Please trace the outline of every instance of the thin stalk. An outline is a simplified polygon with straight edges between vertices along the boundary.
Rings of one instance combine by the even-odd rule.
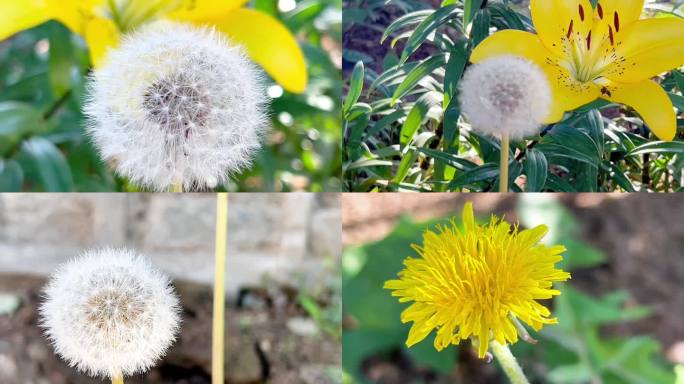
[[[217,206],[215,242],[215,272],[214,285],[213,308],[212,353],[212,384],[224,384],[224,340],[225,326],[224,322],[225,316],[225,287],[224,283],[225,277],[227,236],[228,218],[228,193],[217,193]]]
[[[183,191],[183,187],[181,183],[174,183],[171,185],[170,192],[177,193],[182,193]]]
[[[510,140],[508,134],[503,134],[501,139],[500,152],[500,163],[499,186],[499,192],[504,193],[508,192],[508,188],[509,184],[508,180],[509,178],[509,156]]]
[[[513,354],[511,352],[507,345],[502,345],[495,340],[491,340],[490,344],[492,352],[496,359],[498,359],[500,365],[512,384],[530,384]]]
[[[113,377],[112,380],[112,384],[124,384],[123,377],[124,376],[118,375],[120,376]]]

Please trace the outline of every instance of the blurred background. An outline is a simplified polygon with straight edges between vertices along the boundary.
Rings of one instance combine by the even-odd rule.
[[[172,276],[183,305],[183,324],[179,338],[161,362],[147,374],[126,379],[126,383],[210,383],[211,327],[215,208],[215,195],[125,194],[0,194],[0,384],[46,383],[53,384],[102,382],[81,374],[66,366],[53,352],[37,326],[37,307],[46,278],[58,265],[88,248],[102,246],[126,246],[147,255],[154,265]],[[230,194],[226,283],[228,306],[226,312],[226,382],[235,384],[262,383],[339,383],[341,358],[340,204],[338,193],[253,194]]]
[[[409,350],[404,344],[411,324],[400,324],[400,313],[406,307],[382,288],[383,282],[396,277],[406,256],[416,256],[409,244],[421,243],[423,231],[454,216],[459,220],[464,203],[472,200],[477,218],[486,221],[491,214],[504,215],[509,222],[520,222],[524,228],[546,223],[551,229],[544,242],[564,245],[568,249],[561,266],[572,273],[572,280],[557,287],[564,293],[547,304],[560,322],[531,335],[540,341],[534,346],[520,341],[511,348],[533,383],[682,383],[684,358],[684,292],[681,288],[684,271],[682,248],[684,225],[675,219],[684,215],[684,201],[677,195],[607,194],[526,194],[522,196],[491,194],[344,194],[342,201],[343,243],[343,369],[346,383],[508,383],[496,363],[488,364],[478,359],[469,343],[449,347],[439,354],[432,346],[433,335]]]
[[[84,118],[81,112],[84,96],[84,84],[90,69],[87,46],[80,36],[70,33],[68,29],[56,21],[51,21],[0,42],[0,191],[136,191],[137,187],[116,176],[100,159],[84,133]],[[340,105],[341,79],[341,0],[251,0],[246,6],[268,13],[282,21],[297,38],[305,56],[310,83],[303,94],[291,94],[269,79],[267,91],[271,104],[272,128],[253,167],[223,187],[231,191],[337,191],[341,190],[340,175],[341,109]]]

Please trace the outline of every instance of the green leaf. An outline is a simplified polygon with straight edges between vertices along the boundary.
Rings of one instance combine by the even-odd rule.
[[[653,142],[648,142],[645,144],[638,146],[632,150],[628,152],[625,156],[636,156],[647,153],[679,154],[684,153],[684,142],[672,141],[673,142],[658,141]]]
[[[548,380],[553,383],[560,384],[571,384],[589,382],[593,377],[592,371],[590,367],[583,363],[579,363],[571,365],[564,365],[556,367],[548,373]]]
[[[577,189],[565,179],[558,176],[554,174],[548,174],[547,180],[545,185],[547,189],[549,189],[554,192],[577,192]]]
[[[74,58],[73,47],[71,41],[71,33],[66,27],[59,23],[55,22],[51,22],[49,40],[50,45],[49,54],[49,79],[53,94],[56,98],[60,98],[71,89],[72,85],[71,77],[74,66]]]
[[[32,133],[42,131],[44,127],[44,123],[40,111],[28,104],[8,101],[9,102],[0,102],[0,154],[7,154],[18,146],[22,138]]]
[[[442,67],[445,63],[445,54],[438,54],[427,59],[421,62],[408,73],[406,77],[396,89],[392,97],[391,105],[393,106],[397,100],[404,96],[416,86],[420,80],[427,76],[428,76],[438,68]]]
[[[627,192],[634,192],[636,191],[632,183],[623,171],[616,165],[609,161],[606,160],[601,163],[601,167],[617,185]]]
[[[456,98],[458,91],[458,86],[468,60],[468,54],[465,42],[457,42],[454,48],[450,53],[446,68],[444,80],[444,104],[445,106],[450,104],[451,100]]]
[[[351,76],[350,85],[348,93],[343,105],[343,114],[346,116],[351,108],[358,100],[361,94],[363,86],[364,74],[364,65],[362,61],[358,61],[355,66]]]
[[[410,111],[401,129],[400,136],[400,143],[402,147],[410,143],[416,133],[425,120],[426,116],[431,104],[430,100],[432,96],[429,92],[418,99]]]
[[[684,76],[681,72],[674,70],[676,71],[672,71],[672,73],[678,88],[680,92],[684,93]]]
[[[466,159],[461,158],[456,155],[447,153],[440,151],[428,148],[417,148],[418,151],[422,153],[435,159],[435,161],[442,162],[447,165],[455,168],[461,170],[470,170],[478,167],[478,165]]]
[[[470,23],[474,16],[477,11],[482,7],[483,0],[464,0],[464,6],[463,25],[464,31]]]
[[[10,160],[0,160],[0,191],[5,192],[17,192],[22,190],[23,180],[24,177],[22,168],[16,161]]]
[[[444,7],[440,8],[435,11],[418,25],[407,41],[400,59],[400,63],[404,63],[423,43],[432,32],[445,23],[458,11],[457,5],[449,5]]]
[[[593,139],[586,133],[576,128],[566,124],[558,124],[542,140],[536,148],[546,154],[547,158],[558,157],[563,157],[586,163],[597,168],[600,160],[601,154],[597,152],[597,149]]]
[[[448,189],[453,191],[453,190],[476,183],[484,181],[493,181],[499,174],[499,168],[498,164],[488,163],[460,174],[449,183]]]
[[[52,142],[40,137],[34,137],[23,142],[22,149],[22,154],[25,155],[33,169],[37,174],[45,191],[50,192],[66,192],[73,190],[73,179],[68,165],[66,160],[60,151],[56,148]]]
[[[486,38],[489,34],[490,27],[491,21],[491,15],[490,10],[486,8],[481,10],[476,13],[473,22],[472,30],[471,32],[470,47],[475,47]]]
[[[393,33],[404,28],[421,22],[429,16],[434,13],[434,10],[421,10],[406,14],[400,17],[390,24],[385,30],[380,40],[380,43],[383,44],[386,39]],[[345,9],[345,19],[346,17],[346,11]]]
[[[527,176],[526,183],[526,192],[539,192],[543,191],[547,179],[548,171],[548,162],[543,153],[533,148],[527,150],[526,157],[524,164],[524,172]]]

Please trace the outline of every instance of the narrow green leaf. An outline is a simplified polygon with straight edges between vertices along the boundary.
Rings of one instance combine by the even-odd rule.
[[[358,61],[355,66],[351,76],[350,84],[348,93],[343,105],[343,115],[347,115],[352,106],[357,102],[361,94],[363,86],[364,74],[364,65],[362,61]]]
[[[432,32],[445,23],[458,11],[457,5],[449,5],[438,9],[420,23],[409,38],[406,43],[400,59],[400,63],[404,63],[423,43]]]
[[[32,133],[41,131],[44,126],[40,111],[29,104],[9,101],[7,102],[0,102],[0,154],[5,154],[17,148],[22,138]]]
[[[407,145],[413,138],[415,134],[424,121],[430,106],[430,94],[425,94],[418,99],[409,113],[401,129],[400,136],[400,143],[402,147]]]
[[[524,164],[524,172],[527,176],[526,183],[526,192],[539,192],[543,191],[548,175],[548,162],[543,153],[533,148],[527,150],[526,157]]]
[[[380,42],[381,44],[393,33],[404,28],[421,22],[429,16],[435,12],[432,10],[421,10],[406,14],[400,17],[390,24],[385,30],[381,38]],[[346,11],[345,9],[345,19],[346,17]]]
[[[672,141],[674,142],[656,141],[654,142],[649,142],[645,144],[638,146],[629,152],[624,156],[636,156],[647,153],[677,154],[684,153],[684,142]]]
[[[445,54],[440,54],[431,57],[421,62],[408,73],[406,77],[399,86],[398,86],[393,95],[391,105],[393,105],[399,99],[408,93],[417,85],[420,80],[429,75],[438,68],[442,67],[445,62]]]
[[[622,170],[617,166],[611,162],[607,160],[602,162],[601,167],[604,171],[608,173],[609,177],[619,186],[627,192],[635,192],[635,189],[632,183]]]
[[[73,47],[71,41],[71,33],[66,27],[59,23],[55,22],[51,22],[49,26],[50,30],[49,41],[50,45],[48,61],[49,61],[49,78],[54,97],[59,98],[72,88],[72,84],[71,78],[74,65],[74,60]]]
[[[10,160],[0,160],[0,191],[5,192],[17,192],[22,190],[24,176],[22,168],[16,161]]]
[[[489,163],[459,174],[454,180],[449,183],[448,189],[452,191],[478,182],[487,181],[493,181],[499,174],[499,164]]]
[[[487,37],[489,36],[489,32],[491,23],[491,14],[488,8],[477,11],[473,20],[473,24],[471,33],[470,46],[475,47]]]
[[[483,0],[464,0],[464,6],[463,25],[464,31],[470,23],[473,18],[475,14],[482,6]]]
[[[70,169],[65,158],[52,142],[40,137],[34,137],[23,142],[22,149],[22,153],[27,157],[33,168],[37,173],[45,191],[50,192],[65,192],[73,190],[73,181]]]
[[[428,148],[417,148],[418,151],[422,153],[435,159],[436,162],[442,162],[446,165],[450,166],[463,171],[471,170],[478,167],[478,165],[468,160],[459,157],[455,155],[432,149]]]
[[[456,98],[458,91],[458,86],[468,60],[468,53],[465,41],[456,43],[455,49],[451,52],[446,67],[444,81],[444,106],[449,105],[452,99]]]

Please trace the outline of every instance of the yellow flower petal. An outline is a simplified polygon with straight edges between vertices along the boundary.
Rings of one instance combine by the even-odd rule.
[[[16,1],[5,0],[0,5],[0,40],[4,40],[12,35],[21,31],[35,26],[47,21],[50,17],[44,1],[40,0]]]
[[[85,32],[85,39],[89,48],[90,52],[91,61],[95,67],[99,67],[106,55],[108,49],[119,44],[120,34],[115,24],[110,20],[106,18],[95,18],[87,24]]]
[[[252,59],[263,67],[265,71],[287,90],[298,93],[303,92],[307,83],[307,75],[306,66],[303,54],[295,38],[285,26],[276,19],[264,13],[249,9],[235,9],[219,20],[211,22],[219,30],[227,34],[232,41],[242,45]]]
[[[591,29],[592,23],[592,10],[591,3],[587,0],[531,0],[530,5],[531,14],[533,22],[539,36],[548,49],[555,53],[558,56],[565,56],[564,50],[569,36],[579,36],[583,37],[587,35]]]
[[[620,82],[635,82],[655,76],[661,73],[678,67],[684,64],[684,19],[676,18],[660,18],[656,19],[648,19],[636,21],[626,28],[619,38],[616,52],[619,57],[624,57],[625,61],[619,60],[613,63],[605,72],[605,76],[612,80]]]
[[[86,28],[89,22],[95,15],[97,8],[104,5],[106,0],[46,0],[47,9],[51,17],[61,22],[73,32],[81,35],[85,35]]]
[[[231,11],[241,7],[248,2],[245,0],[183,0],[179,9],[169,14],[169,17],[173,19],[180,20],[205,22],[210,21],[217,21],[226,16]]]
[[[644,5],[644,0],[600,0],[598,3],[602,8],[601,12],[604,19],[614,24],[615,20],[615,13],[618,13],[618,29],[625,27],[632,22],[639,19]],[[597,13],[598,11],[598,5],[597,7]]]
[[[551,107],[551,112],[545,122],[548,124],[557,122],[561,120],[565,112],[570,111],[595,100],[600,96],[600,89],[595,83],[581,83],[576,80],[564,69],[554,65],[547,65],[543,68],[550,81],[552,92],[553,101]]]
[[[610,87],[611,95],[606,99],[630,106],[638,112],[644,121],[655,135],[660,139],[669,141],[673,139],[676,133],[676,116],[671,102],[666,92],[657,84],[649,79],[638,83],[616,84]]]
[[[552,53],[547,50],[537,35],[523,31],[509,29],[496,32],[482,41],[480,44],[475,47],[471,55],[470,59],[473,63],[477,63],[489,58],[504,55],[514,55],[523,57],[534,62],[540,66],[545,66],[547,57]]]

